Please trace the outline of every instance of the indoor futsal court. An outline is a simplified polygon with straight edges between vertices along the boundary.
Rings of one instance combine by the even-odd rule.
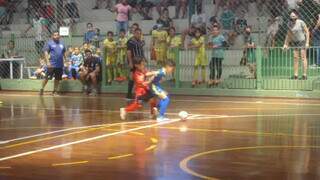
[[[200,97],[174,96],[168,114],[170,121],[159,122],[150,119],[147,109],[129,115],[126,121],[120,120],[118,108],[126,102],[121,96],[113,95],[99,97],[65,96],[58,97],[46,96],[41,97],[30,94],[2,94],[0,98],[3,102],[0,108],[0,134],[1,139],[0,152],[0,179],[123,179],[155,179],[160,180],[223,179],[320,179],[318,158],[320,153],[319,136],[319,108],[320,104],[318,100],[237,98],[219,97]],[[183,110],[189,113],[187,120],[181,121],[177,113]]]

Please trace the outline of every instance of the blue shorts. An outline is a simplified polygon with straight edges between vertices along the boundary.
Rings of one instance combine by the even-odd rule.
[[[166,92],[161,86],[153,84],[151,86],[152,93],[157,96],[161,96],[166,95]]]

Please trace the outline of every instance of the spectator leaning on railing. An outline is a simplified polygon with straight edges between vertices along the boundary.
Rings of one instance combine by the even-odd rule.
[[[288,31],[283,48],[286,49],[290,46],[294,48],[294,75],[293,79],[298,79],[299,63],[299,57],[300,59],[299,53],[301,54],[301,58],[303,62],[303,74],[302,78],[303,80],[307,80],[307,71],[308,65],[306,53],[307,52],[306,50],[309,46],[309,39],[310,39],[309,35],[309,31],[307,26],[305,22],[300,19],[299,20],[298,13],[296,10],[292,10],[290,14],[290,21],[288,24]]]

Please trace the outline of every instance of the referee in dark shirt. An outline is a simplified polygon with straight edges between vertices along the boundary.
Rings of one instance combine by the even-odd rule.
[[[132,79],[132,75],[134,71],[134,68],[133,63],[134,65],[133,59],[136,57],[144,57],[143,45],[144,47],[145,43],[141,39],[142,32],[141,29],[137,28],[134,32],[134,34],[132,38],[127,42],[127,52],[128,62],[130,70],[130,77],[128,82],[128,86],[127,99],[133,99],[132,91],[134,86],[134,82]]]

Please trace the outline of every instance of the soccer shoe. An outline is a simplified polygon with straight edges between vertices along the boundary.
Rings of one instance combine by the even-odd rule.
[[[56,91],[53,91],[52,93],[53,94],[51,95],[56,97],[61,95]]]
[[[152,110],[152,115],[157,117],[159,114],[158,108],[156,107],[155,106]]]
[[[157,122],[169,121],[171,119],[164,117],[161,116],[157,117]]]
[[[97,96],[97,90],[96,89],[92,89],[91,94],[90,92],[89,96]]]
[[[120,108],[120,116],[121,120],[125,120],[126,118],[126,114],[127,114],[125,110],[125,108]]]
[[[0,104],[3,104],[2,100],[1,102],[0,100]]]

